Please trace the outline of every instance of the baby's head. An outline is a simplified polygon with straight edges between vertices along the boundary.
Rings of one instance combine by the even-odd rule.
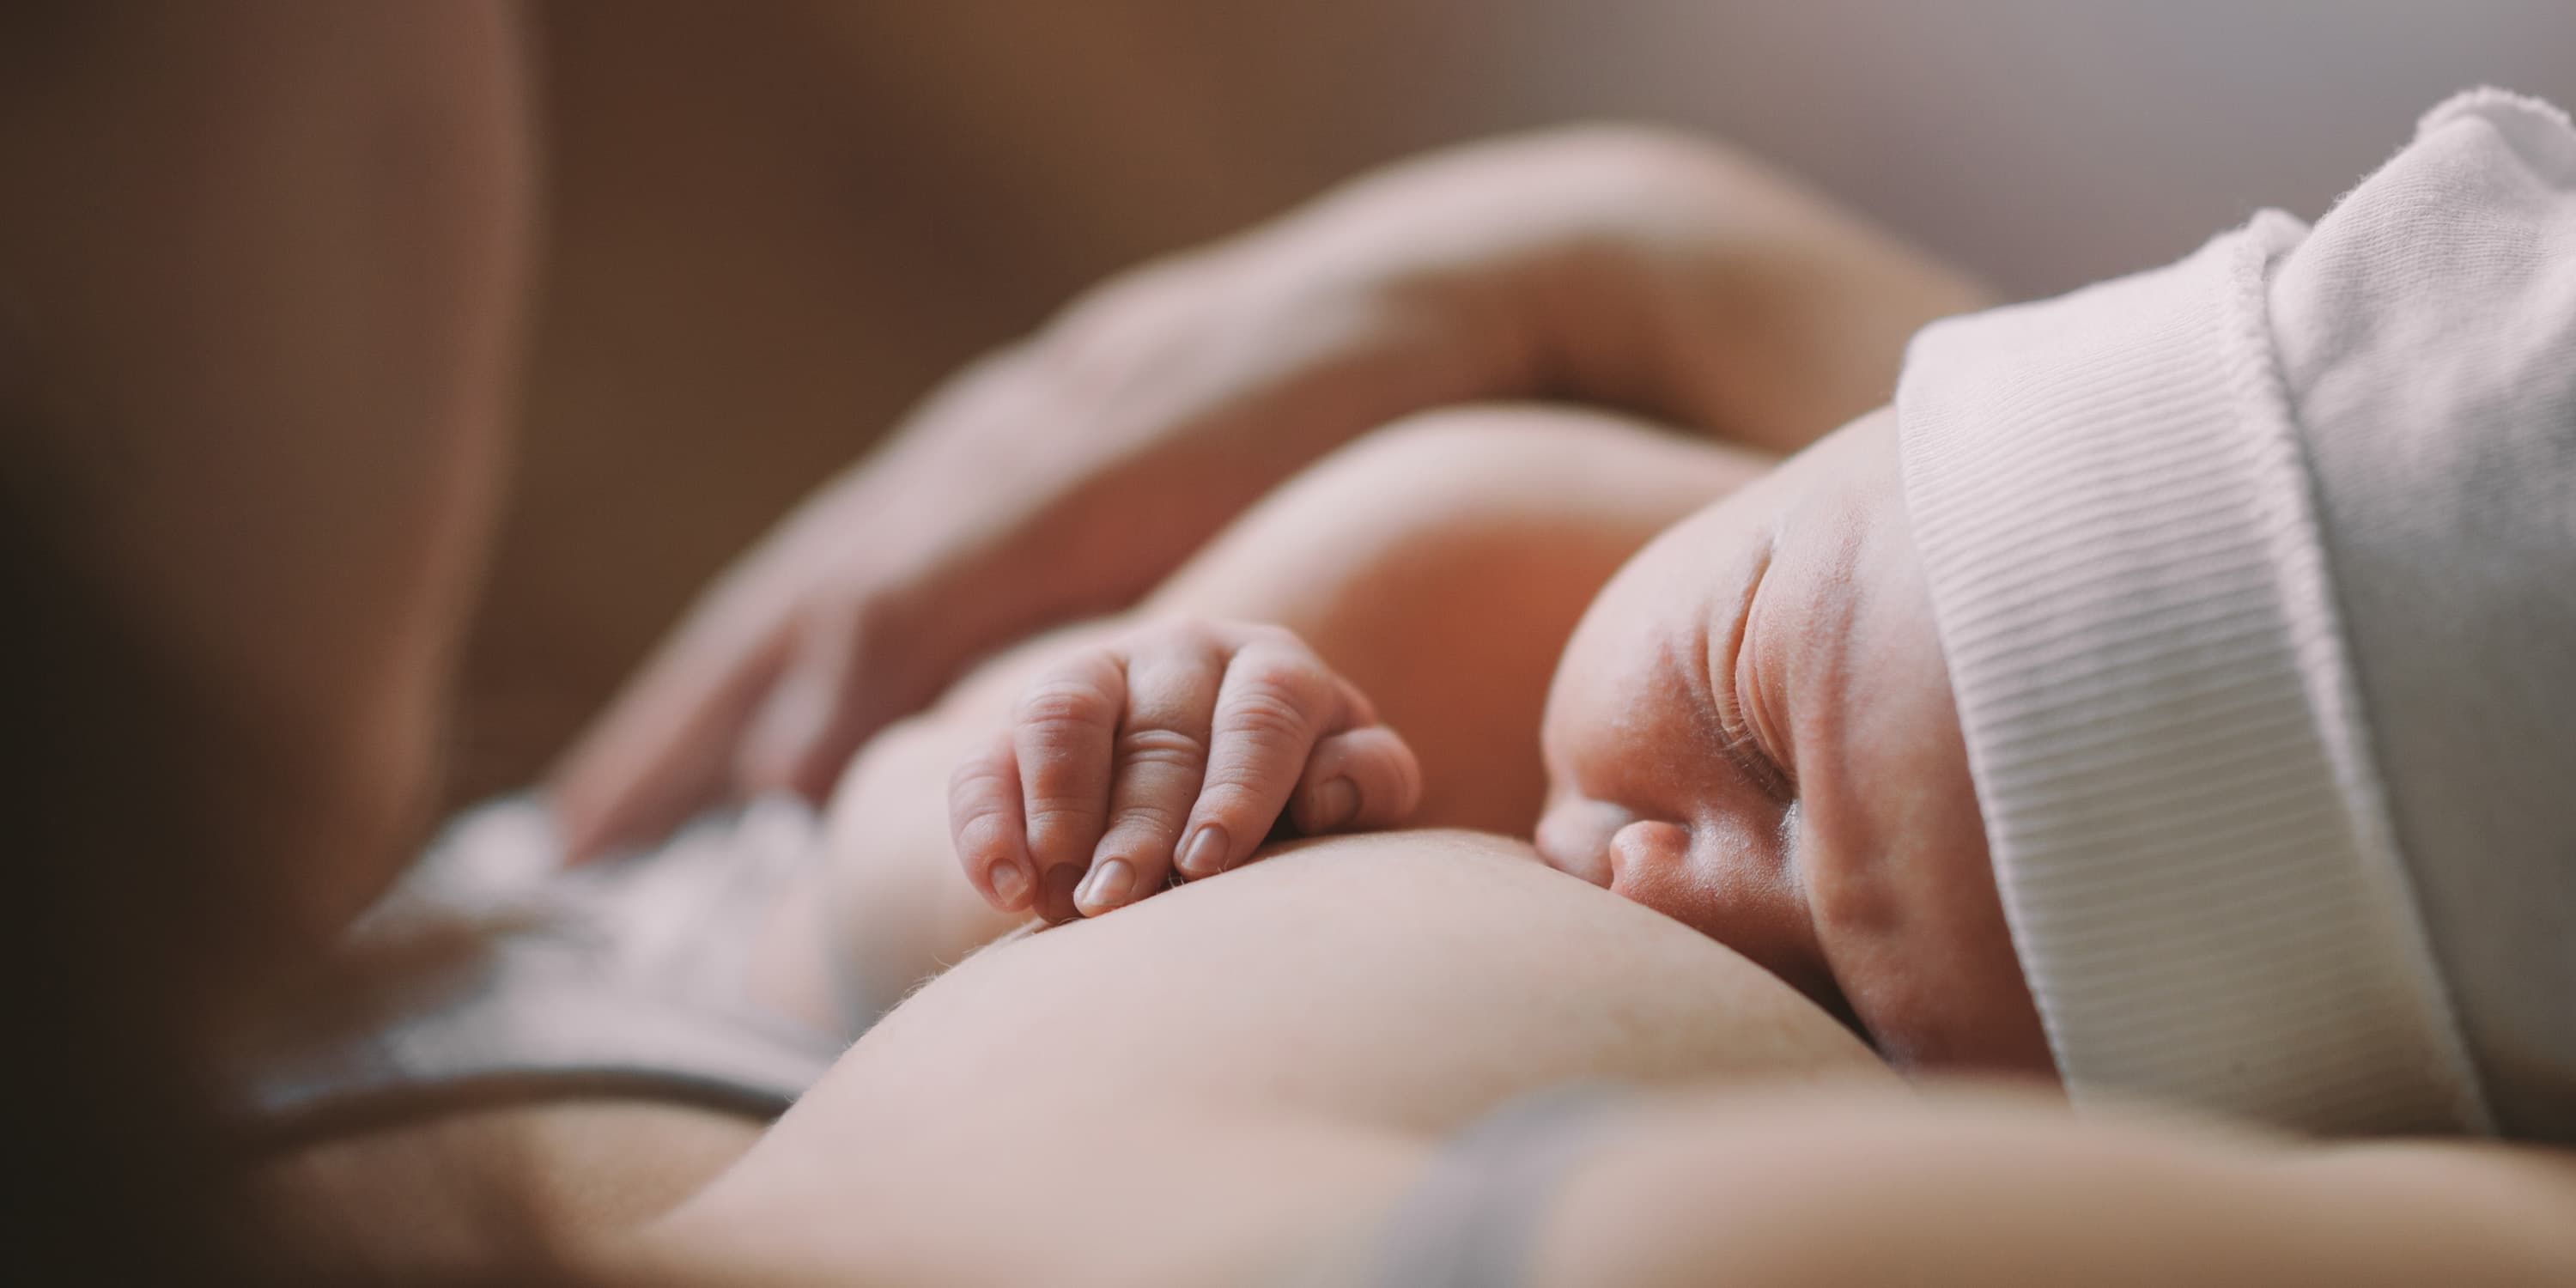
[[[1839,430],[1755,484],[1670,528],[1631,561],[1597,598],[1563,654],[1543,734],[1554,790],[1536,840],[1551,864],[1670,915],[1737,949],[1861,1025],[1890,1057],[1911,1063],[2047,1070],[2050,1058],[2007,934],[1929,596],[1904,507],[1894,417],[1880,412]]]
[[[2060,1071],[2076,1094],[2120,1090],[2322,1131],[2467,1130],[2576,1141],[2576,798],[2576,257],[2576,133],[2548,107],[2484,91],[2437,108],[2406,149],[2311,231],[2271,213],[2176,265],[2053,300],[1937,324],[1915,340],[1894,410],[1860,420],[1657,538],[1600,594],[1561,660],[1544,733],[1553,793],[1537,839],[1549,862],[1703,929],[1848,1015],[1902,1064]]]

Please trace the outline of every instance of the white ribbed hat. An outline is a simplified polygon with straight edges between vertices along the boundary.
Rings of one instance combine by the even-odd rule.
[[[2009,924],[2061,1070],[2078,1098],[2114,1090],[2321,1132],[2487,1131],[2576,1140],[2576,759],[2576,133],[2547,105],[2483,90],[2436,108],[2407,147],[2310,231],[2273,211],[2166,268],[2044,301],[1936,323],[1913,341],[1897,400],[1906,486]]]

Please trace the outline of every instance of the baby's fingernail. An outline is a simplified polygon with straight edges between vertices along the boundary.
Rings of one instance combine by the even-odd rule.
[[[1312,814],[1315,830],[1324,831],[1340,827],[1351,821],[1357,814],[1358,800],[1355,785],[1346,777],[1336,777],[1319,786],[1313,795]]]
[[[1036,906],[1037,913],[1051,923],[1059,923],[1080,914],[1075,902],[1074,891],[1085,875],[1084,869],[1074,864],[1061,864],[1046,870],[1040,878],[1043,884]]]
[[[1027,891],[1029,879],[1027,871],[1015,862],[1005,861],[995,864],[989,872],[988,882],[996,898],[1005,906],[1015,905]]]
[[[1199,828],[1178,861],[1178,866],[1186,873],[1194,877],[1212,875],[1218,871],[1228,848],[1226,837],[1221,827],[1207,823]]]
[[[1095,867],[1076,894],[1076,905],[1087,915],[1094,915],[1118,906],[1126,900],[1134,884],[1134,870],[1125,859],[1112,858]]]

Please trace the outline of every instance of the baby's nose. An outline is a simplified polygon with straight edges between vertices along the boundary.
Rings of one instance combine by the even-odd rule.
[[[1611,887],[1613,872],[1610,850],[1611,838],[1634,817],[1628,811],[1606,803],[1576,798],[1563,801],[1544,814],[1532,839],[1542,858],[1553,868],[1605,889]]]
[[[1611,878],[1610,888],[1624,893],[1639,879],[1654,882],[1667,881],[1688,863],[1691,840],[1689,829],[1669,821],[1636,820],[1619,827],[1607,842],[1607,862]]]

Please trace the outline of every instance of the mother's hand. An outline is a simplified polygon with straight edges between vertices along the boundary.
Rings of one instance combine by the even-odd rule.
[[[1885,396],[1905,337],[1927,319],[1977,302],[1971,287],[1738,156],[1658,131],[1596,127],[1461,149],[1375,174],[1244,236],[1134,271],[1079,300],[1036,336],[977,363],[934,394],[880,452],[822,489],[714,586],[675,635],[559,767],[553,783],[568,846],[577,856],[652,837],[726,793],[787,789],[818,799],[869,733],[924,704],[969,660],[1032,629],[1130,602],[1251,501],[1334,446],[1412,410],[1484,397],[1551,395],[1627,407],[1758,445],[1786,450]]]

